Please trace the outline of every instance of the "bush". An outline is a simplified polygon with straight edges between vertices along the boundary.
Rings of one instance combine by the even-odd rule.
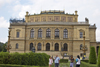
[[[0,64],[11,64],[24,65],[29,65],[42,66],[47,66],[49,61],[49,55],[48,55],[44,53],[32,53],[34,52],[26,53],[22,53],[22,54],[15,52],[17,53],[10,53],[10,54],[6,52],[1,52],[0,55]]]
[[[88,60],[80,60],[87,63],[90,61]]]
[[[61,58],[60,63],[67,63],[68,61],[68,59],[62,59]]]
[[[98,67],[100,67],[100,48],[99,46],[98,57],[98,64],[97,62]]]
[[[97,67],[97,64],[90,64],[86,62],[81,61],[81,63],[80,67]]]
[[[90,64],[96,64],[97,63],[96,56],[95,48],[94,47],[90,47],[90,50],[89,61]]]

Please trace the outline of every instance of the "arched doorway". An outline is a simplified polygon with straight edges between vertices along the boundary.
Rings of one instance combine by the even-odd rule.
[[[46,45],[46,51],[50,51],[50,44],[48,42]]]
[[[59,51],[59,44],[57,42],[55,45],[55,51]]]
[[[33,45],[33,43],[30,43],[30,51],[32,49]]]
[[[37,49],[39,50],[37,51],[41,51],[41,43],[38,43]]]
[[[65,42],[64,47],[64,51],[67,51],[68,50],[68,46]]]
[[[99,47],[98,45],[97,48],[97,54],[98,56]]]

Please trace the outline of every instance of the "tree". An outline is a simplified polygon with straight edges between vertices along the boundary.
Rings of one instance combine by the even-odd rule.
[[[6,44],[5,43],[2,47],[2,51],[5,52],[7,52],[7,49],[5,48]]]
[[[96,56],[95,47],[90,47],[90,50],[89,61],[90,64],[96,64],[97,63]]]
[[[99,46],[98,57],[98,64],[97,62],[98,67],[100,67],[100,48]]]

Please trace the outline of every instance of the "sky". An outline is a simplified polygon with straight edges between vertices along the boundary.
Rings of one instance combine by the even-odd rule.
[[[85,21],[85,17],[87,17],[89,20],[89,24],[94,25],[92,24],[96,24],[97,29],[96,30],[96,41],[100,41],[100,0],[0,0],[0,42],[4,42],[3,43],[7,42],[8,38],[8,33],[9,23],[9,19],[12,18],[25,18],[26,11],[30,12],[28,13],[30,14],[34,14],[34,13],[38,14],[42,11],[47,10],[63,10],[67,13],[71,14],[75,13],[75,10],[79,11],[78,12],[78,20],[79,22],[83,22]]]

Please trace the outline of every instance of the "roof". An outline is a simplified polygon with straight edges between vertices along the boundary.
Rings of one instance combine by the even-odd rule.
[[[55,10],[50,10],[48,11],[41,11],[40,15],[41,14],[65,14],[65,11]]]

